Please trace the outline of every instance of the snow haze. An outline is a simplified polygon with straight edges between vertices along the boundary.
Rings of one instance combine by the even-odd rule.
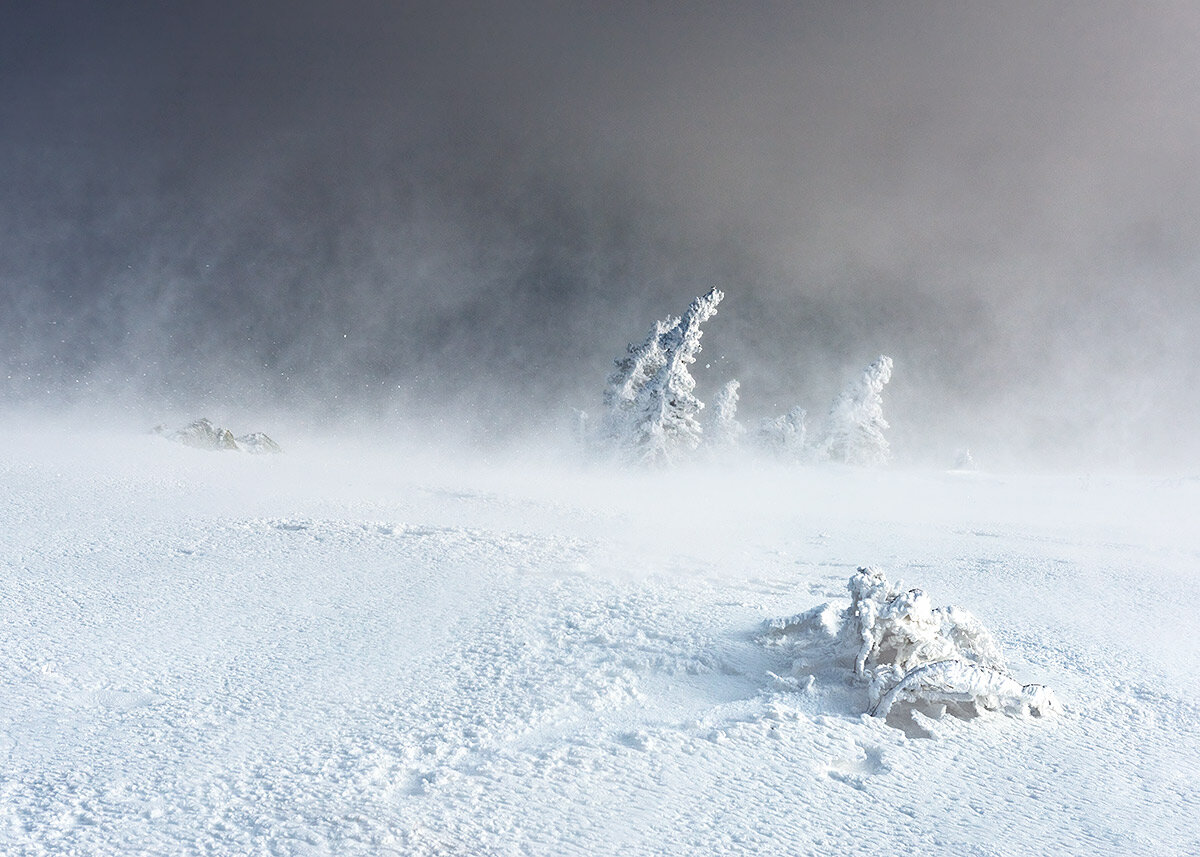
[[[274,407],[314,419],[379,419],[458,427],[475,440],[541,436],[595,404],[612,360],[650,324],[715,286],[729,296],[709,331],[697,392],[704,401],[737,377],[745,413],[773,417],[798,404],[819,413],[854,372],[883,352],[897,361],[888,407],[897,457],[941,462],[965,445],[986,461],[1079,468],[1106,465],[1195,466],[1197,447],[1196,362],[1199,177],[1194,151],[1200,107],[1194,86],[1200,16],[1184,3],[890,3],[626,4],[602,8],[573,3],[258,3],[236,10],[202,2],[185,8],[52,2],[0,11],[0,378],[8,405],[128,405],[139,420]]]

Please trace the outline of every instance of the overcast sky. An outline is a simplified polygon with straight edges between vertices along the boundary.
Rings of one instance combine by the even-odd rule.
[[[463,415],[502,434],[560,421],[574,407],[595,410],[611,360],[661,318],[714,285],[728,293],[696,368],[701,399],[738,376],[747,419],[804,405],[819,417],[839,387],[881,352],[896,360],[886,405],[898,449],[950,456],[955,446],[1084,462],[1134,458],[1198,465],[1200,305],[1200,14],[1191,2],[549,2],[46,2],[0,6],[0,370],[9,402],[60,396],[131,401],[182,412],[273,403],[319,411]]]

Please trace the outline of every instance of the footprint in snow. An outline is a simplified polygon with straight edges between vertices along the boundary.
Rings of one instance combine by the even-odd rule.
[[[856,745],[861,754],[852,759],[834,759],[827,764],[826,772],[830,778],[860,790],[865,789],[866,780],[889,769],[882,759],[882,748]]]

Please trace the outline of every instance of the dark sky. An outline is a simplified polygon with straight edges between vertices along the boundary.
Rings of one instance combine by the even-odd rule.
[[[955,446],[1074,462],[1132,460],[1198,463],[1200,419],[1195,351],[1200,325],[1200,14],[1190,2],[625,2],[48,2],[0,5],[0,383],[9,402],[52,399],[137,401],[147,412],[271,404],[318,413],[406,413],[516,432],[569,419],[571,407],[595,408],[612,359],[653,322],[715,285],[728,293],[695,371],[706,399],[730,376],[741,379],[744,415],[771,415],[801,402],[818,416],[843,382],[882,352],[896,359],[887,408],[898,450],[949,456]]]

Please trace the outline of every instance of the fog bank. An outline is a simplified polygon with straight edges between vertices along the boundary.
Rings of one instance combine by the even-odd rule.
[[[251,6],[57,3],[0,11],[0,390],[11,407],[121,406],[147,415],[277,410],[309,419],[454,426],[475,439],[525,437],[569,424],[571,407],[595,410],[612,359],[652,324],[714,285],[727,293],[695,371],[705,400],[732,376],[741,379],[745,415],[773,415],[800,403],[820,415],[841,385],[881,352],[897,362],[886,405],[898,457],[936,460],[968,445],[986,460],[1197,465],[1200,418],[1193,347],[1200,329],[1200,173],[1193,143],[1200,131],[1200,15],[1187,3],[874,3],[542,3],[257,2]]]

